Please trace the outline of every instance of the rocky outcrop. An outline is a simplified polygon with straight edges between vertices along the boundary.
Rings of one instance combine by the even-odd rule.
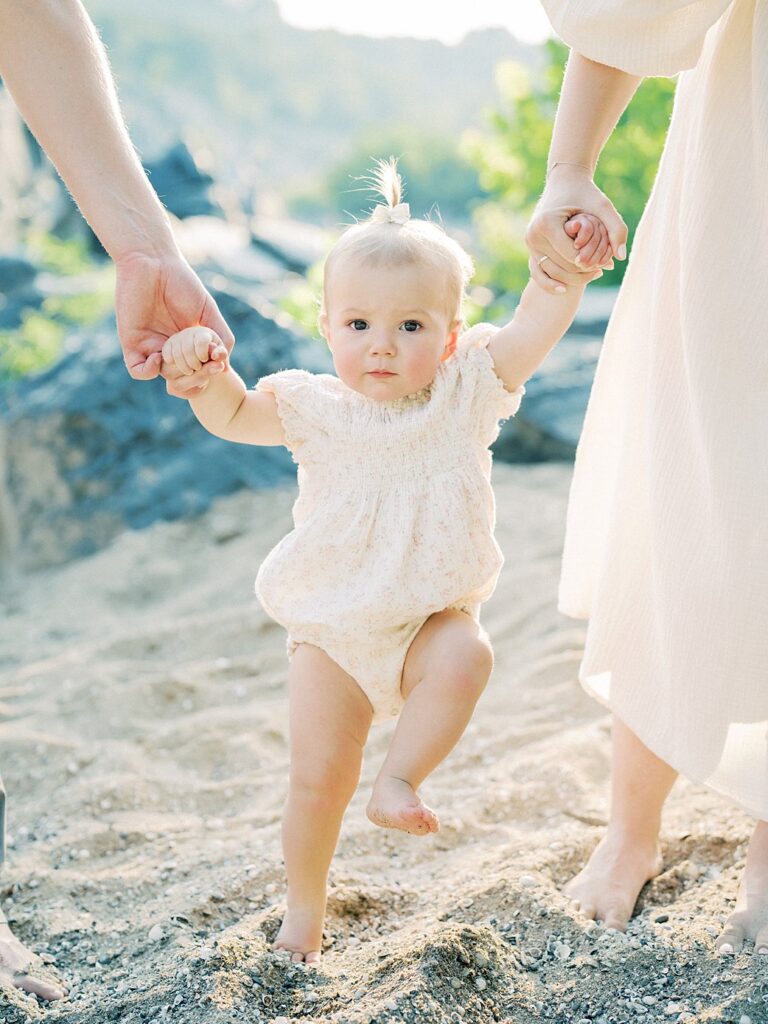
[[[229,445],[209,435],[195,420],[186,402],[167,396],[162,381],[136,383],[126,374],[113,328],[69,340],[67,356],[47,372],[22,381],[5,393],[3,423],[6,439],[4,559],[27,569],[57,563],[98,550],[125,527],[139,529],[157,520],[193,516],[205,510],[215,498],[243,487],[264,487],[291,476],[294,468],[285,449]],[[298,363],[295,336],[225,292],[215,296],[237,339],[237,364],[245,379],[254,381],[263,374]]]
[[[151,183],[164,205],[173,215],[182,219],[190,216],[207,215],[221,215],[221,208],[209,197],[209,190],[213,182],[213,178],[200,168],[186,145],[182,142],[178,142],[159,159],[145,164],[146,169]]]

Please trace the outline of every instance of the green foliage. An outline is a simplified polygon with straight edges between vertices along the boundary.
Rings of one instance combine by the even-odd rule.
[[[90,290],[61,295],[52,295],[45,298],[40,309],[25,309],[22,314],[22,325],[15,329],[0,331],[0,382],[43,371],[59,359],[66,336],[73,327],[86,327],[101,321],[113,308],[113,272],[111,267],[96,270],[96,281],[90,282]]]
[[[344,224],[367,215],[377,200],[365,181],[376,159],[395,155],[405,183],[405,199],[410,205],[413,216],[466,220],[468,207],[486,194],[479,184],[477,174],[467,157],[460,153],[454,140],[449,137],[426,134],[407,127],[395,131],[365,134],[319,183],[290,199],[290,210],[296,216],[327,219],[329,212],[334,212]]]
[[[93,265],[85,239],[80,238],[62,239],[46,232],[31,232],[27,239],[27,244],[33,259],[42,269],[55,273],[65,275],[78,274],[90,269]]]
[[[58,358],[66,333],[66,327],[37,312],[27,310],[23,315],[23,325],[16,330],[0,332],[0,379],[20,377],[43,370]]]
[[[319,318],[323,276],[323,261],[313,265],[309,270],[305,278],[295,284],[285,296],[278,303],[281,310],[289,316],[296,328],[302,330],[312,338],[321,338],[318,322]]]
[[[520,291],[528,278],[527,253],[523,240],[524,230],[543,186],[553,122],[568,50],[560,42],[547,42],[548,63],[540,80],[534,83],[527,68],[507,61],[497,68],[497,81],[502,106],[490,115],[488,130],[465,133],[462,150],[478,172],[480,184],[493,198],[475,208],[474,220],[485,257],[479,261],[478,281],[509,291]],[[630,244],[652,186],[670,118],[675,83],[668,79],[648,79],[642,84],[605,147],[596,174],[596,184],[608,195],[630,228]],[[617,261],[615,270],[604,275],[601,284],[619,284],[627,263]]]
[[[112,288],[105,288],[98,291],[91,291],[66,295],[48,297],[44,300],[42,308],[45,314],[52,318],[60,320],[73,325],[88,326],[99,322],[110,312],[113,306]]]

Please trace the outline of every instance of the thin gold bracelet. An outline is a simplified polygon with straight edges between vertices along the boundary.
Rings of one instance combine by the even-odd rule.
[[[585,170],[591,177],[595,172],[588,166],[581,163],[562,161],[555,161],[547,170],[548,176],[556,167],[561,165],[578,167]]]

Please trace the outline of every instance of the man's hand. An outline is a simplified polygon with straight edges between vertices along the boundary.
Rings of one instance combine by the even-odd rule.
[[[235,341],[217,306],[192,269],[181,255],[153,256],[141,253],[132,253],[117,259],[116,310],[118,331],[128,372],[136,379],[148,380],[157,377],[161,368],[163,346],[168,338],[184,328],[200,325],[210,328],[220,339],[227,351],[231,351]]]

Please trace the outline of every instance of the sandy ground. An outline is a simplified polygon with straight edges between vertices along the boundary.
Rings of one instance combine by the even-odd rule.
[[[720,960],[711,951],[712,937],[733,901],[751,822],[705,790],[678,782],[665,817],[665,872],[645,890],[627,936],[609,933],[577,916],[558,891],[596,842],[605,823],[609,742],[607,717],[575,683],[584,627],[557,615],[555,597],[569,467],[496,467],[500,542],[508,558],[499,587],[483,616],[498,657],[492,683],[463,742],[423,789],[444,823],[437,837],[420,838],[374,829],[363,815],[369,787],[386,746],[390,725],[373,731],[360,790],[349,810],[333,868],[325,961],[314,973],[269,951],[280,917],[283,886],[278,828],[287,768],[284,636],[256,605],[251,586],[260,558],[288,528],[293,489],[228,497],[202,518],[124,535],[99,555],[22,582],[0,628],[0,765],[9,793],[9,856],[0,886],[3,907],[18,934],[70,985],[69,1000],[48,1008],[19,993],[0,993],[0,1020],[7,1022],[276,1022],[508,1022],[768,1021],[768,969],[747,954]]]

